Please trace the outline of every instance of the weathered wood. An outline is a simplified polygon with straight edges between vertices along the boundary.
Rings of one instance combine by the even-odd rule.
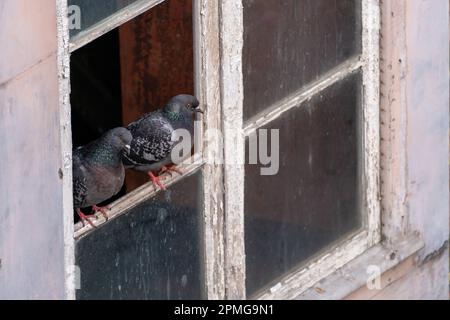
[[[124,214],[129,210],[154,196],[162,190],[158,188],[156,188],[150,181],[109,205],[110,209],[107,213],[108,217],[108,221],[105,218],[101,213],[96,213],[96,219],[92,221],[94,226],[98,228],[104,224],[115,219]],[[177,166],[183,173],[183,175],[175,174],[171,176],[169,172],[161,176],[161,181],[168,187],[193,173],[198,170],[202,163],[201,164],[201,157],[197,156],[186,160]],[[91,232],[96,230],[91,225],[87,224],[83,226],[82,222],[80,222],[75,225],[74,239],[78,239]]]
[[[396,281],[400,279],[413,270],[416,264],[417,257],[413,255],[407,259],[400,263],[396,265],[390,270],[380,275],[380,277],[375,281],[379,281],[380,289],[369,288],[367,285],[362,287],[358,290],[345,297],[345,300],[367,300],[372,299],[383,290],[390,285]],[[397,297],[393,299],[400,298]]]
[[[260,119],[254,120],[246,129],[246,133],[251,133],[260,125],[277,118],[284,112],[296,106],[297,102],[305,100],[343,78],[360,67],[363,72],[363,97],[361,135],[361,143],[363,182],[362,188],[363,192],[362,199],[363,214],[367,222],[365,231],[357,233],[351,238],[331,250],[326,254],[311,261],[306,268],[302,267],[282,277],[279,282],[267,290],[262,291],[256,297],[264,299],[280,298],[285,299],[294,297],[322,278],[331,274],[381,240],[381,230],[379,200],[379,56],[379,39],[380,17],[378,0],[363,0],[362,5],[362,22],[363,26],[362,39],[362,55],[355,60],[351,59],[334,69],[307,88],[297,92],[298,96],[287,97],[285,101],[274,106]]]
[[[246,298],[245,275],[244,203],[244,153],[245,143],[243,133],[243,94],[242,54],[243,42],[243,13],[242,0],[220,1],[220,7],[221,59],[221,85],[224,149],[224,186],[225,198],[224,202],[225,214],[225,270],[226,298],[231,299],[242,299]]]
[[[448,264],[448,254],[443,254],[435,260],[431,261],[420,267],[412,268],[402,271],[408,271],[407,273],[399,275],[397,281],[390,283],[382,290],[375,295],[370,297],[372,300],[441,300],[448,301],[449,295],[449,286],[448,281],[442,281],[449,278],[448,277],[447,269],[443,266]],[[399,266],[404,268],[408,266]]]
[[[348,263],[363,253],[370,248],[368,241],[368,233],[365,231],[358,234],[331,250],[328,250],[326,254],[316,259],[310,261],[306,266],[294,271],[280,279],[276,284],[272,285],[269,289],[257,294],[254,298],[263,300],[278,299],[293,299],[311,287],[319,281],[331,275]]]
[[[407,193],[406,177],[407,167],[406,159],[407,153],[407,110],[405,73],[407,72],[406,55],[405,24],[405,11],[406,1],[381,1],[382,17],[380,50],[382,58],[380,64],[381,73],[380,80],[381,97],[380,102],[380,133],[381,137],[380,148],[381,155],[380,160],[381,204],[382,208],[383,236],[391,244],[406,236],[409,217],[407,213],[406,193]]]
[[[106,33],[132,19],[162,2],[163,0],[141,0],[120,10],[114,14],[84,31],[81,32],[71,39],[69,50],[72,52],[93,41]]]
[[[72,175],[72,142],[70,94],[70,64],[69,41],[69,34],[67,14],[67,0],[58,0],[56,3],[57,29],[57,33],[58,46],[57,51],[58,73],[59,103],[59,119],[60,141],[61,145],[60,154],[62,164],[58,173],[62,181],[63,221],[62,227],[64,231],[64,260],[65,284],[66,298],[71,300],[75,299],[77,272],[75,264],[74,239],[73,237],[74,229],[73,202]]]
[[[380,131],[379,106],[380,92],[379,88],[380,74],[380,64],[379,55],[380,39],[379,35],[381,22],[380,21],[380,9],[378,0],[362,0],[362,19],[363,29],[362,42],[363,82],[363,99],[362,140],[363,148],[362,152],[363,158],[363,178],[362,187],[363,191],[362,200],[367,218],[368,237],[369,245],[374,245],[381,240],[380,191],[379,175],[380,141]]]
[[[408,264],[417,257],[417,252],[424,247],[424,241],[416,235],[412,235],[398,243],[394,249],[381,243],[371,248],[329,276],[321,280],[295,298],[302,300],[330,300],[342,299],[362,290],[371,294],[379,293],[384,287],[394,280],[389,281],[389,272],[398,265],[403,263]],[[373,289],[379,283],[373,283],[369,280],[376,279],[377,271],[381,277],[379,282],[381,290],[368,290],[367,285],[368,281]],[[400,266],[401,270],[407,271]]]
[[[219,17],[219,5],[217,0],[195,0],[194,5],[195,33],[195,71],[196,93],[205,110],[203,140],[203,150],[205,155],[210,154],[221,155],[223,146],[221,139],[215,135],[206,135],[206,130],[218,130],[222,133],[220,89],[220,50]],[[221,163],[215,163],[206,159],[203,168],[203,177],[204,207],[203,224],[205,291],[208,299],[225,299],[224,227],[224,210],[223,167]]]

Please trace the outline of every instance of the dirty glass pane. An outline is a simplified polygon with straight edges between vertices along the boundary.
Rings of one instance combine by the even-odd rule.
[[[72,37],[97,23],[129,5],[140,0],[68,0],[70,24],[69,26],[70,30],[70,37]],[[76,22],[76,15],[79,11],[80,15],[80,20],[81,24],[77,27]],[[77,6],[80,10],[76,8],[70,6]]]
[[[289,111],[269,124],[263,129],[279,129],[279,173],[271,176],[261,176],[261,165],[246,165],[245,174],[245,233],[247,280],[247,290],[250,295],[322,251],[362,227],[362,215],[359,204],[359,194],[361,174],[361,155],[359,151],[361,144],[358,134],[360,130],[361,88],[360,74],[355,74],[319,94],[311,100]],[[271,134],[269,130],[267,140],[271,142]]]
[[[76,262],[81,274],[81,289],[77,291],[77,299],[202,299],[201,244],[200,225],[202,202],[200,188],[201,174],[198,173],[184,179],[156,197],[139,205],[126,214],[112,221],[77,241],[76,246]]]
[[[262,111],[267,107],[304,86],[347,59],[361,52],[361,0],[244,0],[244,33],[243,66],[245,100],[244,117],[248,119]]]

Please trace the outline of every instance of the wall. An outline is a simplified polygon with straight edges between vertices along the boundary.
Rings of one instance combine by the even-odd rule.
[[[398,226],[407,232],[417,232],[424,238],[425,248],[417,254],[383,275],[381,290],[368,290],[364,287],[351,294],[347,299],[448,299],[448,263],[449,211],[449,164],[448,160],[449,144],[449,30],[449,0],[383,0],[382,5],[383,11],[382,66],[383,96],[382,135],[383,169],[381,174],[383,205],[385,229]]]
[[[57,48],[56,0],[31,1],[27,0],[1,0],[0,5],[0,75],[0,235],[0,299],[53,299],[65,297],[62,191],[60,136]]]

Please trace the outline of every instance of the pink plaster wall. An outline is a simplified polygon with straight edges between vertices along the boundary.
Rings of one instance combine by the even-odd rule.
[[[55,0],[0,0],[0,85],[48,57],[56,51],[56,46],[57,40],[55,36],[56,24],[56,19]]]
[[[383,20],[386,28],[383,40],[383,62],[389,64],[383,75],[384,87],[383,107],[388,110],[390,117],[382,116],[386,138],[382,145],[388,151],[392,152],[384,161],[383,165],[391,171],[381,171],[381,180],[385,182],[383,196],[384,216],[385,229],[395,229],[390,223],[401,221],[398,216],[406,212],[406,232],[417,231],[424,238],[425,248],[418,253],[414,260],[414,265],[402,271],[399,278],[369,298],[378,299],[449,299],[448,272],[449,266],[447,242],[449,235],[449,62],[449,0],[384,0]],[[352,294],[351,298],[368,298],[366,286]],[[385,146],[391,142],[390,149]],[[405,157],[401,154],[406,151]]]
[[[449,237],[449,168],[448,164],[449,138],[449,40],[448,24],[449,18],[448,0],[407,0],[406,5],[406,41],[407,59],[406,90],[408,111],[407,118],[407,158],[408,168],[407,172],[408,194],[407,199],[411,217],[410,222],[413,228],[420,231],[424,236],[426,248],[422,255],[426,255],[440,248]]]
[[[61,166],[59,115],[58,73],[56,51],[57,40],[55,7],[56,0],[0,0],[0,7],[0,193],[0,299],[56,299],[65,297],[62,198],[62,182],[57,171]]]

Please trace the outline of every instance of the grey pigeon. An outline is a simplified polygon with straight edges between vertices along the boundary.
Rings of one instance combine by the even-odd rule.
[[[147,172],[153,183],[164,190],[164,186],[155,174],[158,170],[165,171],[172,171],[180,173],[174,166],[171,157],[171,152],[178,141],[173,136],[174,131],[178,129],[187,129],[191,135],[191,141],[193,145],[194,123],[196,113],[204,113],[199,108],[199,101],[194,96],[183,94],[174,97],[161,109],[147,114],[131,124],[127,127],[130,131],[133,137],[130,150],[126,150],[124,154],[123,161],[126,168],[131,168],[138,171]]]
[[[96,206],[98,204],[110,198],[119,192],[123,185],[125,172],[122,160],[122,156],[123,150],[128,148],[132,138],[131,133],[125,128],[120,127],[108,131],[98,139],[74,150],[73,155],[73,195],[74,207],[84,224],[85,219],[92,226],[94,226],[87,216],[81,212],[80,208],[92,206],[95,211],[100,211],[107,218],[105,210]]]

